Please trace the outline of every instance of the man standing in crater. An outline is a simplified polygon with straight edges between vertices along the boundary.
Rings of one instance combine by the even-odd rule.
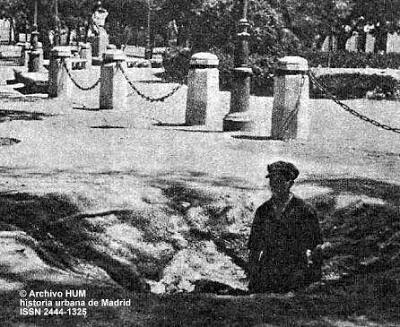
[[[292,194],[290,190],[299,174],[298,169],[291,163],[280,161],[268,165],[268,176],[272,197],[257,209],[251,230],[248,246],[250,250],[249,267],[249,292],[254,293],[270,292],[283,293],[298,289],[320,280],[322,260],[321,249],[322,239],[316,211],[302,200]]]

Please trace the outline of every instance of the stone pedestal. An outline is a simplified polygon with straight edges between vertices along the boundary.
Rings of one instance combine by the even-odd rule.
[[[28,68],[28,72],[39,72],[39,71],[43,70],[43,51],[42,44],[41,42],[37,42],[36,46],[33,47],[29,53]]]
[[[188,87],[185,125],[204,125],[208,123],[207,119],[210,115],[211,112],[215,112],[218,108],[219,102],[219,73],[218,66],[219,62],[218,57],[210,53],[196,53],[191,57],[190,68],[188,75]]]
[[[110,50],[103,54],[103,59],[100,76],[100,109],[111,109],[126,110],[127,108],[128,84],[120,69],[117,69],[117,64],[122,66],[125,72],[127,68],[126,63],[126,55],[120,50]]]
[[[224,117],[223,122],[223,131],[252,131],[254,127],[254,122],[252,117],[249,111],[250,103],[250,85],[251,81],[252,69],[247,67],[236,67],[233,72],[234,76],[233,87],[231,94],[230,108],[230,112]]]
[[[271,135],[273,139],[283,140],[294,139],[300,139],[307,140],[309,133],[309,113],[310,109],[309,100],[309,78],[307,74],[308,70],[308,63],[306,59],[300,57],[288,56],[279,60],[274,83],[274,98],[272,114],[272,118]]]
[[[51,50],[50,56],[49,75],[49,90],[48,88],[49,97],[70,97],[72,93],[73,84],[64,66],[64,62],[70,72],[72,69],[72,65],[70,60],[71,56],[71,53],[69,49],[64,47],[56,47]]]
[[[109,38],[107,33],[105,29],[101,27],[99,29],[99,34],[95,37],[94,38],[92,46],[92,53],[94,57],[102,57],[104,53],[105,53],[107,49],[107,45],[109,44]]]
[[[21,49],[21,55],[18,61],[18,65],[26,67],[28,67],[29,54],[30,44],[25,42],[22,42],[17,44]]]
[[[91,44],[89,43],[81,43],[79,44],[80,48],[80,52],[79,54],[81,59],[86,59],[87,61],[86,65],[86,69],[90,69],[92,66],[92,51]]]

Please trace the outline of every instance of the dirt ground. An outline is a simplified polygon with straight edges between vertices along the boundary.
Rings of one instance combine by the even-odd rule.
[[[221,91],[221,104],[218,112],[211,113],[213,123],[208,126],[184,126],[186,86],[163,103],[153,103],[131,95],[128,110],[98,110],[98,89],[86,93],[75,89],[72,99],[48,99],[37,96],[23,96],[1,86],[0,111],[0,212],[0,326],[359,326],[400,326],[400,308],[398,302],[400,291],[400,135],[377,128],[351,116],[330,100],[311,100],[312,128],[309,142],[269,140],[272,98],[251,98],[251,109],[258,124],[254,133],[225,133],[221,131],[222,119],[229,109],[229,94]],[[321,225],[325,240],[333,245],[331,252],[326,254],[324,265],[324,282],[293,294],[262,294],[246,295],[247,282],[243,264],[247,254],[245,247],[253,212],[269,195],[265,177],[267,163],[280,159],[293,161],[302,173],[293,191],[315,205],[321,214]],[[358,99],[345,102],[352,108],[395,127],[400,127],[399,102]],[[42,311],[35,316],[22,314],[21,300],[84,300],[84,306],[64,303],[64,315]],[[161,95],[169,92],[174,85],[142,81],[136,85],[147,94]],[[89,305],[90,299],[130,300],[129,305],[99,306]],[[80,296],[67,298],[65,290],[85,290]],[[75,74],[90,85],[96,76]],[[53,292],[36,298],[30,295],[32,290]]]

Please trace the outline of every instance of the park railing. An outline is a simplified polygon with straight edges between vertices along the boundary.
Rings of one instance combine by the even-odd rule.
[[[339,100],[336,96],[329,91],[326,85],[324,85],[310,70],[309,75],[312,82],[316,86],[330,99],[340,106],[344,110],[357,118],[358,118],[377,127],[382,129],[400,134],[400,128],[392,127],[386,124],[382,123],[356,111],[343,102]]]
[[[172,89],[171,91],[166,94],[161,96],[155,97],[148,95],[147,95],[137,88],[133,82],[130,79],[125,69],[122,65],[118,63],[117,68],[121,70],[121,72],[126,80],[126,81],[134,92],[135,93],[130,93],[129,96],[136,94],[147,101],[152,102],[162,102],[174,95],[174,94],[185,84],[181,83],[173,88]]]
[[[99,85],[100,85],[101,80],[100,76],[92,85],[86,86],[85,86],[79,83],[73,76],[71,71],[67,65],[65,61],[63,61],[63,67],[65,70],[68,76],[72,82],[79,90],[84,91],[88,91],[92,90],[98,86]]]
[[[298,128],[303,122],[301,117],[306,107],[311,107],[303,103],[309,100],[309,81],[317,87],[330,99],[338,105],[345,111],[357,118],[384,130],[400,134],[400,128],[394,127],[371,118],[353,109],[348,105],[338,99],[308,67],[307,62],[300,58],[300,62],[303,68],[299,69],[293,69],[293,63],[284,63],[290,68],[278,70],[271,78],[275,79],[274,104],[272,122],[272,136],[278,139],[296,138],[301,132],[293,132],[293,128]],[[106,109],[121,108],[128,108],[127,98],[135,94],[146,101],[151,102],[162,102],[174,96],[183,86],[183,82],[175,86],[166,94],[159,96],[154,96],[144,93],[130,78],[123,53],[115,52],[110,52],[104,56],[99,78],[90,85],[83,85],[73,76],[69,55],[65,53],[57,53],[53,58],[53,62],[51,66],[54,83],[63,84],[62,89],[70,89],[66,84],[71,83],[83,91],[90,91],[100,85],[100,108]],[[219,91],[218,72],[218,59],[215,55],[202,53],[192,57],[188,78],[186,117],[186,125],[199,125],[206,124],[208,114],[218,106]],[[288,88],[287,80],[293,80],[293,76],[297,76],[292,88]],[[308,129],[307,122],[304,126]]]

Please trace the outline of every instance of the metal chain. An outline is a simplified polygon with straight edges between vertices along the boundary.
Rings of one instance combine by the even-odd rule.
[[[97,85],[99,85],[101,79],[99,78],[93,85],[86,87],[79,85],[75,79],[73,77],[70,71],[67,66],[65,61],[63,59],[63,66],[65,69],[67,73],[67,74],[73,83],[76,87],[83,91],[89,91],[97,87]]]
[[[356,117],[362,120],[375,126],[383,129],[389,131],[400,134],[400,128],[395,128],[377,121],[366,116],[350,108],[349,106],[337,99],[337,97],[328,90],[326,86],[322,82],[318,81],[315,75],[310,71],[309,74],[310,78],[315,85],[328,96],[337,104],[343,108],[343,109],[351,114]]]
[[[126,80],[130,86],[134,91],[137,94],[141,97],[150,102],[162,102],[176,93],[183,85],[184,84],[180,84],[172,89],[169,93],[160,97],[152,97],[148,96],[143,93],[138,89],[136,87],[127,75],[127,74],[123,68],[120,63],[117,63],[117,69],[118,67],[121,71]],[[129,96],[133,94],[135,94],[134,93],[127,95]]]

